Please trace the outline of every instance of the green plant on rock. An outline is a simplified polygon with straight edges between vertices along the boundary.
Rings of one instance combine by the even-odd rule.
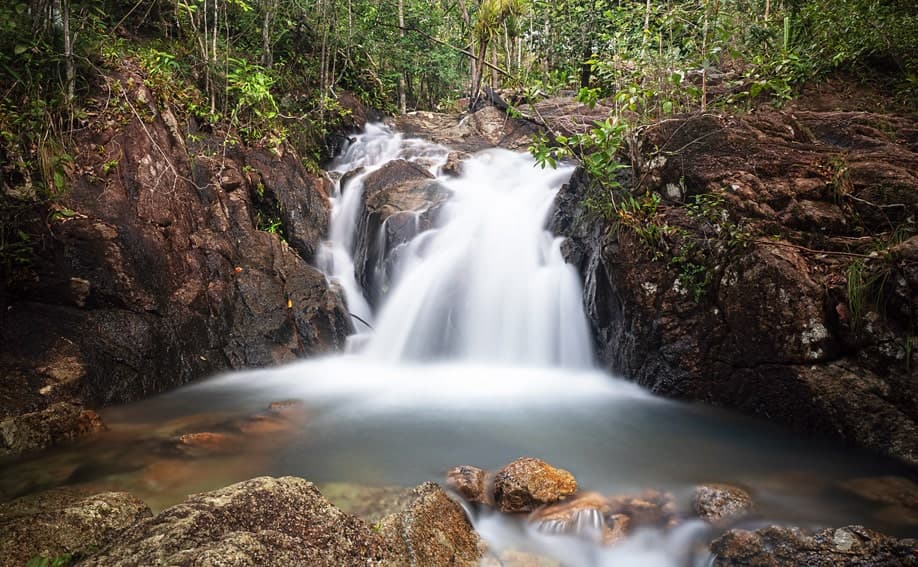
[[[69,553],[53,556],[55,557],[35,556],[27,562],[25,567],[65,567],[73,562],[73,555]]]

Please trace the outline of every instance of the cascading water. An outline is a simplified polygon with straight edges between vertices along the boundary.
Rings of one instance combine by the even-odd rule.
[[[540,170],[528,156],[502,150],[484,150],[464,161],[461,176],[435,178],[451,198],[440,206],[430,229],[389,247],[385,221],[376,237],[377,249],[390,252],[372,265],[376,288],[366,295],[355,273],[356,234],[364,208],[364,180],[394,159],[406,159],[437,175],[447,160],[448,148],[402,136],[380,125],[370,125],[331,166],[335,185],[332,226],[317,262],[344,292],[357,331],[348,353],[213,378],[131,406],[103,410],[111,431],[90,450],[66,450],[4,470],[0,477],[0,496],[44,487],[33,479],[59,476],[101,483],[108,490],[130,490],[158,509],[181,500],[185,495],[263,474],[300,476],[318,482],[411,486],[427,480],[442,481],[447,469],[465,463],[493,470],[522,455],[535,456],[573,471],[581,489],[619,495],[651,488],[671,491],[684,502],[693,484],[714,481],[741,484],[754,492],[759,517],[802,525],[864,524],[896,534],[913,528],[856,499],[841,497],[838,488],[848,479],[901,473],[895,466],[842,449],[787,435],[759,424],[712,410],[662,401],[593,367],[588,329],[581,304],[581,287],[574,269],[563,262],[559,242],[543,229],[556,192],[571,169]],[[715,535],[698,521],[670,531],[639,531],[611,549],[595,543],[595,518],[583,517],[580,535],[550,533],[555,527],[526,525],[499,514],[478,511],[471,518],[492,549],[517,548],[551,556],[571,566],[673,566],[707,562],[704,543]],[[227,421],[257,414],[274,401],[302,400],[303,412],[293,429],[246,437],[242,454],[206,456],[175,464],[186,476],[162,482],[157,450],[185,432],[218,430]]]
[[[361,171],[343,186],[336,182],[330,241],[321,252],[321,266],[342,285],[358,327],[377,319],[376,330],[363,352],[372,359],[391,362],[455,359],[465,361],[588,368],[592,360],[588,325],[583,312],[579,279],[573,268],[565,263],[560,252],[560,239],[553,238],[543,227],[559,186],[570,176],[573,168],[565,167],[548,171],[534,167],[534,160],[527,155],[496,149],[482,152],[463,163],[463,175],[454,179],[441,176],[438,180],[453,196],[440,215],[436,228],[411,241],[390,270],[393,281],[378,319],[374,318],[354,276],[353,253],[363,190],[362,179],[392,159],[405,159],[426,165],[434,174],[446,161],[448,149],[414,139],[407,142],[382,126],[370,125],[332,166],[335,172]]]

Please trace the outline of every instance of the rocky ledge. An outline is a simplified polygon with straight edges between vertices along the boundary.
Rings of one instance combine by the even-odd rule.
[[[865,112],[763,109],[744,116],[708,113],[677,117],[639,129],[631,145],[631,170],[619,180],[627,190],[602,189],[580,170],[561,191],[550,226],[557,234],[569,236],[563,251],[585,278],[584,300],[602,362],[612,370],[662,395],[722,406],[778,422],[807,433],[834,437],[918,465],[918,302],[918,118]]]
[[[83,403],[91,407],[140,399],[223,369],[269,365],[340,347],[352,326],[345,307],[320,272],[309,264],[328,226],[328,180],[306,172],[298,155],[286,144],[271,148],[224,145],[221,136],[184,124],[144,86],[144,78],[127,61],[120,73],[107,78],[114,105],[101,100],[98,116],[75,136],[72,163],[65,172],[67,190],[50,205],[40,205],[23,219],[22,232],[32,234],[33,259],[14,273],[10,284],[0,281],[0,455],[39,448],[92,429],[93,415],[76,413],[56,402]],[[59,424],[72,421],[71,434],[39,423],[47,413]]]

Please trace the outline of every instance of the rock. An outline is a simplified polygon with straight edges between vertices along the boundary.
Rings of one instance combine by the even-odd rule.
[[[675,501],[671,494],[655,490],[646,490],[636,495],[621,495],[607,498],[608,516],[623,516],[627,518],[627,522],[622,522],[622,529],[630,530],[640,527],[653,527],[666,528],[673,527],[679,523],[681,519],[678,515]]]
[[[523,150],[528,147],[532,136],[538,129],[532,123],[508,117],[506,113],[491,106],[487,106],[459,120],[453,115],[419,111],[395,117],[391,121],[395,128],[409,135],[421,137],[437,143],[443,144],[455,150],[469,153],[489,148],[498,147],[517,150]]]
[[[72,489],[56,489],[16,499],[0,505],[0,566],[20,567],[34,557],[39,556],[53,558],[68,554],[78,559],[114,541],[121,531],[135,523],[151,516],[150,510],[141,500],[127,493],[115,492],[88,494]]]
[[[379,532],[386,540],[395,556],[394,565],[429,566],[460,566],[477,567],[480,558],[479,539],[460,506],[450,499],[438,485],[428,482],[413,490],[413,502],[403,511],[385,518],[379,523]]]
[[[65,442],[70,442],[90,436],[106,429],[100,417],[94,411],[85,409],[76,403],[60,402],[50,406],[43,410],[5,418],[0,423],[0,456],[40,450]]]
[[[440,174],[456,177],[460,176],[462,172],[462,162],[470,157],[466,152],[449,152],[446,163],[441,167]]]
[[[135,525],[122,533],[118,539],[80,564],[112,567],[166,564],[278,566],[285,565],[337,566],[374,564],[386,557],[386,547],[381,537],[361,520],[347,515],[330,504],[311,482],[291,477],[277,478],[259,477],[218,490],[189,497],[185,501]]]
[[[742,518],[750,512],[753,506],[752,499],[746,491],[734,486],[723,484],[707,484],[695,487],[692,494],[692,506],[694,513],[703,519],[713,523]]]
[[[910,257],[918,254],[918,238],[905,230],[906,240],[870,256],[884,241],[863,234],[885,234],[911,224],[903,211],[918,208],[918,180],[908,172],[918,169],[918,124],[914,117],[855,112],[785,112],[763,109],[750,115],[692,115],[650,126],[629,147],[635,178],[617,179],[635,195],[657,194],[667,203],[642,222],[672,229],[661,246],[632,229],[612,230],[613,219],[599,223],[584,206],[592,182],[579,170],[559,192],[549,228],[566,239],[561,251],[584,277],[584,304],[597,342],[597,357],[614,371],[662,395],[721,406],[774,421],[808,434],[826,435],[918,465],[918,383],[913,378],[918,356],[911,325],[918,315],[918,270]],[[852,290],[865,296],[860,305],[849,305],[848,276],[859,268],[854,262],[862,262],[863,283],[852,282]],[[886,135],[874,126],[881,123],[896,135]],[[891,216],[881,220],[880,210],[895,210]],[[883,310],[871,307],[882,298]]]
[[[494,505],[490,491],[488,474],[485,470],[472,466],[465,465],[453,468],[446,473],[446,486],[457,493],[469,502],[488,505]]]
[[[354,261],[356,273],[371,302],[377,302],[385,292],[388,284],[388,264],[396,260],[398,249],[418,234],[432,227],[440,206],[449,198],[449,192],[435,180],[429,171],[414,163],[404,160],[394,160],[363,178],[363,197],[364,209],[358,221],[356,232]]]
[[[556,502],[575,493],[577,489],[576,480],[570,472],[556,468],[538,458],[524,457],[510,463],[498,471],[494,479],[494,500],[499,510],[506,512],[530,512],[540,506]]]
[[[869,477],[853,479],[841,483],[840,487],[845,490],[867,500],[887,504],[900,505],[918,511],[918,483],[904,477],[890,476],[882,477]]]
[[[37,211],[38,222],[25,228],[41,243],[30,265],[0,297],[0,376],[0,419],[41,410],[57,402],[79,399],[93,407],[133,401],[226,369],[277,364],[342,347],[352,324],[341,299],[335,294],[321,272],[308,264],[327,227],[329,207],[326,179],[307,173],[293,148],[283,145],[273,149],[237,146],[223,148],[221,138],[206,135],[186,144],[128,61],[112,76],[134,100],[144,100],[146,121],[136,119],[106,130],[87,127],[73,141],[74,168],[69,169],[68,191],[56,201],[57,213]],[[118,159],[117,175],[94,175],[111,159]],[[280,221],[273,234],[263,230]]]
[[[538,508],[529,515],[528,521],[536,526],[540,531],[556,534],[570,534],[595,539],[604,543],[612,543],[625,535],[624,528],[628,521],[627,517],[621,518],[611,518],[610,501],[600,494],[588,493],[578,495],[573,498]],[[612,520],[607,522],[607,517]]]
[[[892,538],[860,526],[851,526],[814,532],[796,528],[785,528],[773,526],[754,531],[731,530],[710,544],[715,557],[713,566],[775,567],[783,565],[805,565],[809,567],[827,567],[856,566],[860,567],[896,565],[905,567],[918,565],[918,540]]]
[[[415,490],[411,488],[393,486],[389,487],[368,486],[348,483],[323,483],[318,486],[322,494],[333,504],[345,513],[354,515],[374,525],[387,516],[397,513],[405,509],[416,499]]]

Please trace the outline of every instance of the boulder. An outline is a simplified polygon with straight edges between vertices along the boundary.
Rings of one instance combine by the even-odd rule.
[[[128,493],[116,492],[89,494],[73,489],[55,489],[0,504],[0,567],[20,567],[33,558],[39,556],[51,559],[66,555],[79,559],[114,541],[122,531],[135,523],[151,516],[151,512],[145,503]]]
[[[530,512],[540,506],[553,503],[574,494],[577,489],[576,480],[570,472],[555,467],[539,459],[528,457],[524,457],[511,462],[498,471],[494,479],[494,500],[498,509],[504,512]]]
[[[418,234],[433,227],[439,207],[449,198],[450,193],[434,179],[428,170],[415,163],[404,160],[394,160],[363,178],[363,210],[359,218],[356,233],[354,258],[356,275],[366,291],[371,302],[377,301],[387,290],[389,265],[397,259],[397,251]]]
[[[752,510],[753,504],[752,499],[746,491],[734,486],[723,484],[708,484],[695,487],[692,493],[692,508],[695,514],[705,520],[714,523],[735,520],[747,515]]]
[[[329,503],[311,482],[291,477],[275,478],[259,477],[218,490],[189,497],[185,501],[135,525],[122,533],[117,540],[79,564],[89,566],[185,565],[280,566],[306,565],[335,567],[378,563],[386,557],[386,545],[381,536],[360,519],[346,515]]]
[[[776,567],[786,565],[805,565],[809,567],[877,567],[894,565],[905,567],[918,565],[918,539],[896,539],[859,526],[851,526],[835,529],[826,529],[816,532],[801,529],[772,526],[754,531],[740,530],[730,530],[711,544],[711,550],[714,555],[713,567],[741,566],[746,567]]]
[[[428,482],[414,489],[412,493],[412,501],[405,510],[382,519],[379,524],[379,532],[390,547],[390,552],[395,556],[386,565],[435,566],[459,566],[476,567],[481,557],[478,538],[461,507],[447,496],[443,489],[434,483]]]
[[[626,516],[612,513],[610,501],[602,495],[594,493],[584,493],[566,500],[538,508],[529,515],[528,521],[541,531],[554,534],[568,534],[595,539],[607,544],[614,543],[625,536],[630,522]]]
[[[469,158],[469,154],[462,152],[449,152],[446,163],[441,167],[440,172],[443,175],[457,177],[461,175],[463,161]]]
[[[489,486],[490,481],[488,472],[477,467],[464,465],[449,470],[446,475],[446,486],[450,489],[457,493],[469,502],[488,505],[493,505],[493,501]]]
[[[914,117],[857,112],[787,112],[762,109],[749,115],[704,114],[678,117],[643,128],[629,146],[630,167],[617,179],[639,201],[654,193],[660,201],[645,203],[637,229],[618,223],[615,214],[601,222],[584,204],[595,198],[592,180],[579,169],[558,194],[549,229],[567,238],[561,248],[567,260],[578,268],[584,280],[584,302],[596,341],[598,358],[612,370],[662,395],[721,406],[777,422],[805,433],[837,438],[918,465],[918,383],[913,378],[918,356],[912,325],[918,314],[917,238],[906,211],[918,208],[918,181],[910,172],[918,169],[918,123]],[[660,229],[661,239],[649,238],[650,228]]]

